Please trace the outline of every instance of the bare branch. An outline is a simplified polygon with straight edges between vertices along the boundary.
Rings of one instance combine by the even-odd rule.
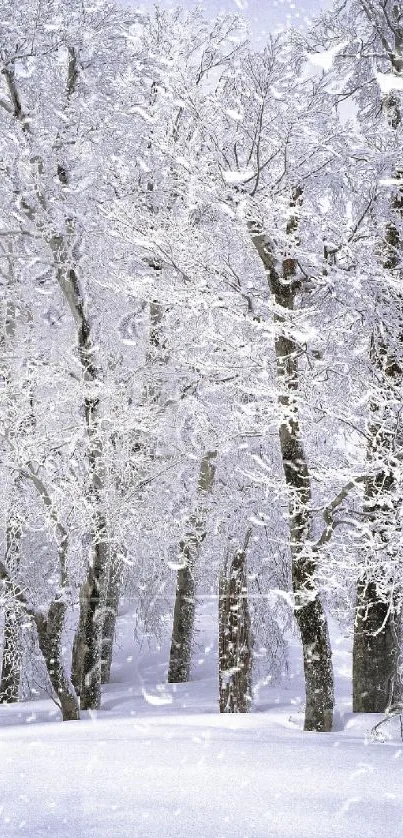
[[[337,524],[334,520],[334,512],[343,502],[351,491],[358,486],[358,485],[367,481],[370,475],[366,473],[352,478],[339,492],[331,502],[324,508],[322,513],[325,523],[325,527],[320,537],[314,545],[312,549],[316,551],[330,540]]]

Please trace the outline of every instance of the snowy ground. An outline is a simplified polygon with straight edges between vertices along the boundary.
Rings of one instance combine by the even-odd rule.
[[[333,643],[337,681],[337,709],[335,731],[330,734],[303,733],[301,662],[297,653],[293,655],[290,682],[281,688],[260,684],[257,691],[255,712],[245,716],[220,716],[217,711],[216,645],[214,638],[214,616],[209,608],[201,609],[194,679],[189,685],[165,685],[167,647],[137,650],[132,639],[132,618],[129,612],[120,619],[117,656],[112,683],[105,688],[102,712],[79,722],[58,723],[58,711],[50,701],[42,700],[0,708],[0,836],[79,838],[229,838],[374,838],[385,832],[391,838],[403,836],[403,748],[398,721],[387,723],[384,743],[374,741],[369,732],[378,717],[352,715],[349,709],[349,677],[350,657],[345,639],[335,636]]]

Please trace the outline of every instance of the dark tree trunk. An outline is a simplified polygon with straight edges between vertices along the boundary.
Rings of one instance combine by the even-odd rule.
[[[39,646],[43,656],[51,684],[61,708],[64,720],[79,719],[78,701],[71,684],[66,675],[63,664],[61,649],[61,641],[67,605],[63,600],[54,600],[51,604],[46,618],[27,601],[25,594],[18,584],[14,584],[4,563],[0,561],[0,579],[5,587],[6,595],[14,598],[23,613],[33,620],[36,626]],[[62,543],[59,549],[63,553],[67,544]]]
[[[84,656],[85,646],[84,642],[85,632],[85,620],[86,612],[82,598],[84,594],[84,587],[86,583],[84,583],[81,588],[80,593],[80,603],[78,623],[74,637],[72,652],[71,673],[71,680],[77,695],[80,696],[83,678]]]
[[[81,694],[82,687],[84,676],[84,659],[86,647],[85,637],[88,605],[88,580],[86,579],[80,588],[79,601],[79,611],[78,622],[74,637],[72,652],[71,675],[71,679],[77,695]]]
[[[73,671],[74,683],[80,694],[82,709],[99,709],[101,697],[102,596],[106,585],[109,562],[108,528],[104,508],[104,477],[103,448],[100,430],[99,415],[99,401],[97,397],[87,396],[84,401],[84,410],[88,444],[89,483],[88,492],[88,500],[92,510],[91,551],[86,581],[82,586],[80,597],[80,615],[78,631],[75,640]],[[99,372],[95,364],[94,351],[91,328],[84,307],[82,294],[76,273],[72,269],[67,271],[67,279],[63,268],[64,254],[64,242],[58,255],[60,262],[60,282],[72,309],[79,324],[77,333],[79,354],[82,366],[84,383],[91,386],[99,381]],[[78,669],[82,672],[78,681]]]
[[[66,603],[59,601],[53,601],[50,606],[47,619],[37,614],[35,618],[40,649],[43,655],[53,690],[60,704],[64,721],[76,720],[80,719],[78,700],[73,688],[66,675],[62,658],[61,647],[61,641],[66,611]]]
[[[400,630],[400,605],[397,597],[392,594],[386,600],[384,590],[391,586],[383,575],[381,556],[385,554],[385,565],[393,558],[390,545],[400,527],[399,513],[400,501],[395,474],[400,467],[396,453],[402,442],[403,431],[400,413],[400,391],[403,375],[399,364],[391,358],[383,339],[375,330],[372,340],[371,359],[381,382],[378,395],[371,400],[371,424],[369,428],[370,440],[367,459],[369,465],[381,465],[381,470],[374,476],[369,477],[365,485],[364,508],[369,529],[363,545],[367,568],[375,565],[375,569],[364,571],[357,583],[353,651],[353,712],[383,712],[402,698],[402,687],[398,673],[401,635]]]
[[[0,703],[12,703],[18,701],[21,672],[22,651],[21,646],[21,614],[13,604],[4,607],[3,647],[0,692]],[[13,392],[12,381],[11,360],[15,351],[16,308],[14,298],[15,277],[14,272],[13,247],[10,245],[5,293],[2,300],[2,316],[4,306],[4,328],[0,333],[0,351],[4,366],[1,371],[2,377]],[[12,480],[6,526],[6,542],[5,561],[7,566],[17,570],[19,563],[19,551],[22,532],[22,519],[18,512],[21,500],[17,490],[19,479]],[[25,425],[30,426],[30,416],[28,422],[23,422],[13,431],[21,437],[25,429]],[[12,409],[7,418],[8,432],[13,427]]]
[[[381,601],[375,582],[360,581],[357,587],[356,616],[353,650],[353,712],[383,713],[401,697],[396,680],[396,671],[400,642],[400,634],[395,615],[390,613],[390,604]]]
[[[305,731],[314,731],[327,732],[332,730],[334,701],[334,690],[331,648],[326,617],[321,602],[312,584],[311,589],[315,598],[310,602],[296,607],[296,618],[302,641],[306,699],[305,720],[304,727]],[[306,590],[309,591],[309,568],[301,566],[301,572],[293,573],[293,580],[294,592],[300,595],[302,580],[306,579]],[[297,582],[295,575],[300,576]]]
[[[219,597],[219,707],[221,713],[246,713],[250,709],[252,697],[252,646],[251,623],[248,605],[246,559],[246,551],[250,533],[248,533],[243,550],[239,550],[231,562],[228,573],[224,571],[220,574]]]
[[[85,582],[82,586],[80,594],[80,609],[79,622],[74,641],[72,663],[72,681],[77,692],[80,696],[80,708],[85,709],[99,709],[101,700],[102,631],[103,627],[104,607],[103,601],[104,573],[107,561],[103,551],[108,549],[107,545],[99,544],[96,549],[93,562],[89,568]]]
[[[295,259],[283,256],[281,274],[276,260],[273,244],[263,232],[259,223],[250,222],[249,229],[253,243],[264,267],[270,289],[276,304],[276,311],[274,316],[278,398],[281,416],[279,429],[280,447],[284,473],[289,495],[290,546],[292,563],[292,578],[295,603],[295,615],[302,641],[306,697],[305,730],[330,731],[332,727],[334,696],[332,657],[326,617],[315,582],[316,565],[312,548],[311,494],[310,475],[301,438],[297,395],[299,384],[298,361],[298,348],[293,337],[289,314],[294,310],[298,285],[295,279],[296,265]],[[287,232],[291,237],[298,227],[298,206],[302,194],[301,190],[296,190],[292,205],[296,208],[287,225]]]
[[[18,701],[21,672],[22,653],[21,644],[22,640],[21,623],[21,613],[17,605],[11,604],[4,608],[3,648],[2,657],[2,667],[0,689],[0,703],[10,703]],[[19,552],[22,533],[22,524],[20,518],[15,511],[20,501],[16,489],[17,483],[15,483],[11,495],[10,509],[8,515],[6,534],[6,564],[14,570],[18,570],[19,562]]]
[[[17,608],[13,606],[7,606],[4,611],[3,649],[2,658],[2,667],[0,689],[0,703],[10,703],[17,702],[19,697],[20,674],[21,670],[21,618]]]
[[[87,601],[84,607],[84,646],[82,659],[83,665],[82,679],[80,693],[80,707],[85,710],[90,709],[99,709],[101,702],[101,658],[102,636],[102,614],[101,591],[102,564],[91,568],[88,574],[86,583]]]
[[[190,680],[191,661],[195,614],[195,602],[196,586],[195,575],[201,547],[206,534],[206,511],[202,506],[190,517],[188,533],[180,545],[179,554],[182,567],[178,570],[171,644],[168,677],[168,683],[186,682]],[[198,484],[198,495],[202,502],[211,491],[214,485],[216,452],[208,452],[201,461]]]
[[[76,639],[77,657],[82,668],[79,687],[82,709],[99,709],[101,697],[102,598],[108,571],[109,554],[107,525],[104,504],[104,480],[105,476],[101,427],[99,419],[100,405],[97,390],[102,377],[97,365],[92,325],[88,314],[76,256],[77,248],[75,241],[77,233],[74,217],[66,221],[66,235],[54,234],[50,237],[49,244],[53,254],[56,275],[60,288],[71,311],[77,332],[77,347],[85,389],[84,406],[85,427],[87,435],[89,476],[88,499],[92,511],[91,550],[87,577],[81,591],[79,628],[81,632]],[[79,60],[75,48],[68,48],[67,89],[67,100],[75,94],[79,75]],[[57,176],[62,189],[68,188],[70,179],[68,167],[62,160],[57,167]]]
[[[196,538],[190,543],[191,535],[188,542],[181,542],[180,549],[180,555],[184,563],[184,567],[177,571],[177,580],[172,637],[171,644],[168,677],[168,683],[183,683],[190,680],[192,648],[195,614],[195,587],[193,553],[199,547]]]
[[[374,573],[365,570],[357,584],[355,625],[353,649],[353,711],[358,712],[384,712],[393,704],[402,700],[402,686],[398,671],[401,637],[401,600],[392,594],[386,603],[380,589],[385,587],[379,558],[384,551],[386,562],[392,558],[388,542],[401,527],[399,514],[401,502],[397,488],[396,474],[400,469],[401,452],[403,448],[403,429],[401,413],[401,391],[403,380],[403,298],[401,292],[393,290],[401,284],[402,273],[401,250],[401,223],[403,216],[403,171],[399,168],[395,174],[397,181],[401,181],[391,201],[391,219],[387,225],[382,247],[384,255],[383,269],[391,279],[377,301],[377,307],[381,312],[381,322],[373,330],[370,355],[374,373],[374,393],[370,406],[371,416],[367,460],[370,465],[382,465],[376,476],[369,477],[365,487],[364,509],[370,530],[366,551],[371,563],[378,565]],[[401,123],[401,109],[398,97],[393,92],[384,98],[384,111],[390,126],[396,131]],[[395,35],[402,45],[403,31],[398,21],[399,5],[392,9],[391,19],[396,27]],[[391,50],[388,55],[394,69],[401,77],[403,67],[401,56]],[[401,328],[393,331],[393,323],[397,320]],[[378,546],[374,557],[374,544]]]
[[[115,555],[111,563],[108,585],[106,596],[102,636],[102,651],[101,674],[101,680],[102,684],[108,683],[110,679],[114,639],[121,587],[122,567],[122,562]]]

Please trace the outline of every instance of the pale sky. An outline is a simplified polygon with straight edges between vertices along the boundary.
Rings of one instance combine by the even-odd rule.
[[[264,41],[267,33],[292,25],[299,28],[305,28],[313,17],[322,9],[331,5],[331,0],[204,0],[203,4],[208,16],[213,16],[220,11],[241,13],[247,17],[250,23],[254,41],[258,44]],[[196,4],[197,0],[137,0],[125,0],[123,1],[137,7],[151,7],[157,5],[164,7],[176,7],[182,5],[186,7],[190,7]]]

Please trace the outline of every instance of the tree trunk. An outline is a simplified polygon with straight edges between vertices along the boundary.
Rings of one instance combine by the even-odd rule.
[[[59,269],[59,281],[74,314],[78,327],[77,333],[79,354],[82,363],[84,385],[89,389],[84,399],[84,410],[88,442],[89,484],[88,497],[92,510],[91,552],[86,580],[82,587],[80,602],[79,634],[75,641],[76,657],[80,661],[82,678],[80,685],[76,679],[78,669],[73,666],[76,689],[80,692],[82,709],[99,709],[101,697],[101,687],[102,595],[108,567],[109,555],[107,524],[103,508],[104,477],[103,452],[99,423],[99,400],[97,395],[91,395],[91,389],[99,383],[99,373],[94,362],[94,349],[89,321],[84,308],[83,299],[76,273],[73,269],[65,270],[64,264],[67,256],[64,242],[60,241],[59,248],[55,253]]]
[[[2,657],[2,665],[0,689],[0,703],[10,703],[17,702],[19,698],[19,691],[21,668],[21,622],[20,615],[17,608],[13,606],[9,606],[4,608],[3,648]]]
[[[18,701],[21,672],[22,653],[21,644],[21,614],[17,606],[11,603],[4,607],[4,615],[2,665],[0,689],[0,703],[10,703]],[[15,481],[12,490],[6,530],[6,565],[14,570],[18,570],[20,542],[22,534],[22,522],[16,510],[19,501],[16,490],[18,481]]]
[[[79,707],[77,697],[64,669],[61,647],[62,635],[67,607],[67,603],[64,598],[69,588],[67,561],[69,542],[68,533],[60,519],[45,484],[33,467],[32,463],[28,463],[25,475],[35,487],[54,526],[55,536],[57,541],[60,578],[60,591],[50,604],[47,619],[41,613],[28,604],[19,586],[13,586],[4,568],[0,568],[0,574],[12,591],[15,598],[25,606],[26,612],[32,616],[36,625],[39,645],[44,658],[51,684],[60,704],[64,720],[79,719]]]
[[[0,581],[4,583],[6,597],[15,600],[17,607],[21,607],[22,611],[34,621],[37,629],[39,647],[43,655],[50,681],[60,704],[64,720],[79,719],[79,710],[77,698],[64,671],[61,650],[61,640],[67,606],[63,599],[55,599],[50,605],[47,618],[39,611],[29,603],[24,592],[18,584],[14,584],[4,563],[0,560]],[[66,546],[64,539],[59,547],[60,551],[64,553]]]
[[[80,594],[80,612],[78,629],[75,640],[73,682],[78,690],[80,697],[80,708],[85,709],[99,709],[101,701],[101,671],[102,649],[103,607],[102,595],[104,584],[104,576],[108,561],[108,546],[104,543],[99,543],[96,547],[90,564],[85,582],[82,586]]]
[[[79,611],[78,624],[75,632],[72,651],[71,674],[71,680],[77,695],[80,695],[83,680],[85,643],[84,642],[85,633],[86,611],[87,596],[85,590],[86,581],[80,588],[79,603]]]
[[[78,720],[80,716],[78,700],[73,688],[65,673],[61,650],[61,642],[67,605],[62,601],[55,600],[51,603],[46,620],[42,615],[36,614],[35,619],[39,645],[44,658],[47,670],[53,690],[60,704],[62,712],[63,721]]]
[[[387,281],[383,296],[376,301],[382,312],[381,323],[373,329],[370,355],[376,389],[370,404],[371,416],[367,457],[369,463],[381,465],[381,469],[375,477],[369,477],[365,487],[364,507],[369,527],[367,554],[370,558],[369,565],[374,561],[374,545],[379,556],[384,552],[386,561],[392,557],[388,545],[393,534],[401,528],[400,514],[401,499],[397,490],[396,474],[400,471],[400,459],[403,446],[403,428],[401,414],[401,391],[403,380],[403,368],[401,360],[403,341],[403,299],[401,293],[395,293],[393,289],[401,284],[401,223],[403,216],[403,171],[399,169],[395,173],[396,181],[402,181],[402,186],[397,188],[391,202],[391,219],[387,225],[383,245],[384,259],[383,268],[391,282]],[[402,685],[398,671],[401,636],[401,599],[393,594],[386,603],[380,591],[382,573],[378,557],[375,573],[365,571],[357,582],[356,609],[353,649],[353,712],[385,712],[392,704],[402,700]],[[392,92],[385,97],[383,104],[385,114],[391,127],[396,131],[401,123],[401,110],[398,97]],[[396,72],[402,77],[403,64],[400,55],[388,55]],[[400,322],[400,330],[394,334],[390,327],[397,317]],[[400,39],[402,44],[403,32],[395,20]],[[398,15],[397,4],[392,15]]]
[[[397,669],[400,652],[400,601],[393,593],[387,601],[380,588],[384,588],[380,558],[384,554],[386,566],[398,548],[393,546],[393,538],[401,526],[399,516],[401,500],[398,493],[395,474],[400,468],[398,456],[403,434],[400,396],[403,374],[399,364],[390,356],[391,346],[387,347],[382,336],[374,331],[371,350],[371,357],[378,378],[382,382],[377,394],[371,401],[371,423],[369,428],[370,440],[368,447],[367,458],[369,464],[381,466],[380,471],[374,476],[369,477],[365,485],[364,508],[369,529],[363,547],[365,553],[364,562],[368,569],[364,571],[357,583],[353,651],[353,712],[385,712],[389,706],[402,699],[402,687]]]
[[[259,223],[249,222],[249,229],[254,246],[263,264],[270,289],[276,304],[274,319],[278,398],[281,416],[279,429],[280,447],[284,473],[289,495],[290,546],[292,564],[292,578],[295,606],[295,615],[302,642],[306,695],[305,730],[330,731],[332,727],[334,692],[331,650],[326,617],[315,582],[316,565],[312,548],[311,494],[310,475],[301,439],[297,396],[299,384],[298,375],[298,348],[292,334],[292,325],[287,315],[294,310],[297,291],[297,284],[295,280],[296,264],[293,258],[283,258],[281,274],[276,261],[273,244],[263,232]],[[298,225],[297,214],[289,219],[287,233],[292,234]],[[296,190],[292,206],[297,207],[302,194],[301,190]]]
[[[79,629],[81,633],[76,639],[76,647],[81,646],[78,656],[82,664],[82,682],[79,689],[82,707],[86,709],[99,709],[101,697],[101,684],[102,596],[108,570],[109,554],[107,523],[103,506],[104,484],[104,474],[103,451],[99,418],[99,399],[97,393],[100,377],[95,361],[92,331],[84,305],[83,296],[75,269],[68,267],[69,257],[66,242],[60,236],[53,239],[53,248],[58,278],[62,290],[70,307],[77,325],[78,350],[82,368],[85,391],[84,402],[84,412],[88,443],[89,484],[88,499],[92,511],[91,550],[87,577],[81,589]]]
[[[100,684],[109,683],[110,677],[114,637],[119,604],[122,566],[120,561],[115,557],[112,561],[105,595],[101,597],[89,594],[88,588],[89,577],[85,580],[80,592],[80,605],[79,620],[74,639],[72,657],[72,672],[71,677],[77,694],[81,696],[81,708],[86,709],[84,705],[93,698],[84,689],[85,673],[88,667],[96,667],[95,681],[97,691],[98,671],[100,667]],[[95,645],[89,642],[93,625],[97,629],[97,641]],[[97,611],[97,615],[88,613],[92,601]],[[94,693],[96,702],[100,702],[100,695]],[[98,657],[98,643],[101,651]]]
[[[395,615],[390,612],[390,605],[380,599],[375,582],[360,580],[357,587],[356,612],[353,651],[353,712],[383,713],[400,698],[399,691],[395,682],[397,661],[399,654],[399,633]]]
[[[252,646],[251,625],[247,594],[246,550],[250,536],[250,530],[246,538],[244,548],[238,551],[231,562],[228,575],[224,570],[220,575],[219,594],[219,705],[221,713],[246,713],[250,708],[252,697]]]
[[[177,572],[177,579],[173,625],[169,662],[168,683],[183,683],[190,680],[191,660],[195,613],[195,594],[194,561],[193,551],[198,551],[198,541],[189,534],[188,540],[180,543],[180,557],[184,564]]]
[[[189,681],[190,677],[192,648],[194,628],[196,583],[195,576],[202,543],[206,534],[206,510],[201,506],[190,518],[188,532],[180,544],[179,553],[181,566],[177,573],[177,580],[172,637],[170,653],[168,677],[168,683],[181,683]],[[203,499],[210,493],[213,487],[215,475],[215,465],[216,451],[205,454],[201,461],[198,484],[198,496]]]
[[[108,683],[110,679],[111,666],[117,616],[119,604],[121,586],[122,568],[122,563],[115,554],[111,562],[107,592],[106,596],[102,635],[102,651],[101,674],[101,680],[102,684]]]
[[[11,604],[4,608],[3,646],[0,691],[0,703],[10,703],[18,701],[21,672],[22,651],[21,646],[21,622],[19,610]],[[0,334],[1,376],[12,392],[12,360],[15,347],[16,320],[14,258],[13,245],[9,243],[5,265],[7,269],[6,278],[6,285],[1,307],[2,325]],[[7,566],[17,570],[19,562],[19,550],[22,533],[22,522],[18,513],[20,499],[17,492],[18,480],[13,477],[10,489],[10,498],[6,526],[6,548],[5,559]],[[7,418],[7,433],[13,424],[12,409]],[[23,433],[23,426],[15,430],[21,437]],[[10,403],[15,400],[11,396]]]

